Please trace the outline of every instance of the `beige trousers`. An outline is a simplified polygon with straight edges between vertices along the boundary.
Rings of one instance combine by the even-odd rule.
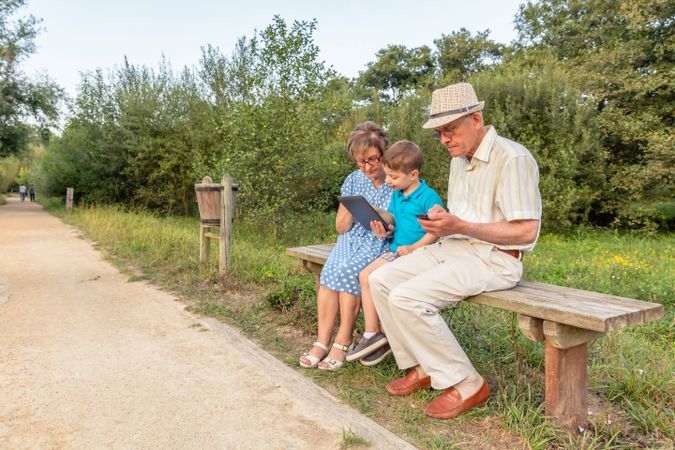
[[[442,238],[439,242],[417,250],[377,269],[368,277],[374,302],[399,368],[405,369],[419,365],[431,378],[433,389],[444,389],[455,385],[473,373],[475,369],[440,314],[442,309],[463,299],[483,292],[507,289],[515,286],[522,276],[522,262],[488,244],[472,244],[463,239]]]

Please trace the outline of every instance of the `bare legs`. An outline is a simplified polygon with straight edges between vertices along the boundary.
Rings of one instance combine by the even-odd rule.
[[[382,258],[378,258],[373,261],[359,273],[359,280],[362,292],[362,301],[365,325],[365,332],[376,332],[380,330],[379,317],[373,301],[368,280],[369,275],[376,269],[388,263],[388,261]]]
[[[328,346],[330,342],[338,312],[340,313],[340,323],[335,342],[342,345],[349,345],[352,340],[353,327],[360,307],[360,297],[355,296],[347,293],[334,291],[323,286],[320,286],[317,296],[318,334],[318,341]],[[345,356],[344,352],[331,347],[328,357],[340,361],[344,360]],[[319,358],[323,356],[324,351],[320,348],[315,346],[308,353]],[[306,358],[301,357],[306,363],[310,363]]]

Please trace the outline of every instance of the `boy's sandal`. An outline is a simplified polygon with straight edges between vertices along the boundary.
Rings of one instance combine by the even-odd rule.
[[[327,358],[322,361],[328,365],[324,366],[319,365],[317,369],[332,371],[337,370],[343,366],[345,362]],[[350,351],[353,346],[353,342],[351,345],[347,346],[336,343],[333,343],[332,347],[336,348],[340,350],[346,354]]]
[[[318,347],[325,351],[324,352],[321,357],[319,357],[309,354],[309,352],[306,352],[301,355],[301,358],[305,357],[304,358],[310,361],[310,364],[307,364],[302,361],[302,359],[299,359],[299,363],[301,367],[308,368],[316,368],[319,362],[326,356],[329,351],[328,347],[322,343],[317,340],[311,347]]]

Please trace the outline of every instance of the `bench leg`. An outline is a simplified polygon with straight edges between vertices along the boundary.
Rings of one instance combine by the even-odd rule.
[[[545,414],[564,427],[577,430],[579,426],[585,427],[587,422],[587,391],[586,386],[587,364],[587,342],[567,349],[556,348],[547,339],[545,343]]]
[[[319,290],[320,286],[320,274],[315,274],[315,287],[317,295],[318,295]]]

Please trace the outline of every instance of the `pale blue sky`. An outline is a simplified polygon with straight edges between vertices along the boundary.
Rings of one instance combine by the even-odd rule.
[[[80,72],[111,68],[122,63],[125,54],[131,63],[157,67],[163,53],[175,68],[197,65],[200,55],[200,47],[208,43],[219,47],[224,54],[230,55],[238,36],[248,36],[270,24],[274,15],[278,14],[289,23],[295,20],[318,20],[315,41],[321,51],[321,58],[341,74],[353,77],[375,58],[375,52],[391,44],[400,44],[412,47],[423,45],[433,46],[434,39],[463,27],[473,32],[491,29],[491,39],[506,44],[515,38],[513,19],[522,0],[474,0],[470,1],[436,0],[387,0],[322,2],[318,1],[278,1],[140,0],[27,0],[27,6],[21,12],[42,18],[44,29],[37,39],[38,51],[22,66],[28,75],[45,72],[71,95],[75,94]]]

